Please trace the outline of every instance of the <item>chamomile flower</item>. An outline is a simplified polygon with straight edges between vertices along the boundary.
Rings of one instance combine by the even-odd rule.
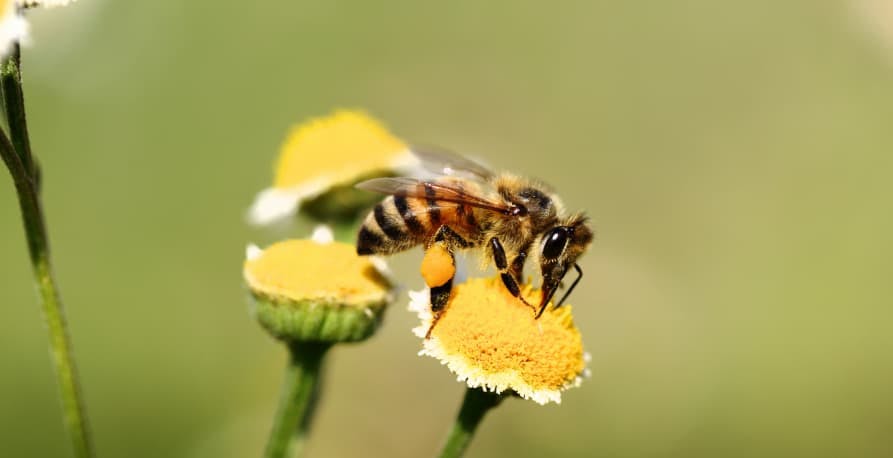
[[[13,43],[26,39],[28,31],[28,25],[20,10],[18,2],[14,0],[0,0],[0,54],[5,56],[10,49]]]
[[[21,6],[27,8],[42,7],[49,8],[61,6],[65,6],[69,4],[74,2],[76,0],[17,0],[16,4],[17,3]]]
[[[408,173],[417,162],[404,142],[390,133],[380,122],[361,111],[343,110],[321,118],[314,119],[294,127],[283,144],[275,167],[273,185],[259,193],[249,211],[248,218],[251,223],[259,225],[269,224],[293,215],[299,210],[319,220],[350,219],[374,204],[381,196],[356,190],[353,185],[368,178]]]
[[[455,286],[447,306],[431,330],[434,318],[430,310],[428,290],[410,293],[410,310],[417,312],[423,323],[412,331],[424,340],[420,355],[432,356],[446,366],[470,387],[498,393],[510,390],[522,397],[543,404],[550,402],[560,403],[562,391],[579,385],[586,374],[587,355],[583,351],[582,338],[572,319],[570,305],[546,311],[537,321],[531,308],[508,292],[498,278],[473,278]],[[538,303],[539,292],[527,285],[523,292],[529,302]],[[430,328],[430,336],[425,338]]]
[[[256,317],[262,326],[276,338],[289,342],[351,342],[363,340],[372,335],[380,323],[386,306],[392,299],[393,285],[369,258],[357,256],[354,245],[331,241],[331,234],[317,229],[316,240],[288,240],[274,244],[262,250],[254,246],[249,246],[244,265],[243,276],[254,300]]]
[[[40,7],[49,8],[68,5],[75,0],[0,0],[0,57],[5,56],[9,53],[14,43],[20,43],[28,41],[28,34],[29,26],[23,14],[25,10]]]

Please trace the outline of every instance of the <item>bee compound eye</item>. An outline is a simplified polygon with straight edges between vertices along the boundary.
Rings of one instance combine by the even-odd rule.
[[[563,251],[567,242],[568,236],[567,229],[563,227],[558,227],[549,231],[544,238],[542,252],[542,256],[547,259],[555,259],[559,257]]]

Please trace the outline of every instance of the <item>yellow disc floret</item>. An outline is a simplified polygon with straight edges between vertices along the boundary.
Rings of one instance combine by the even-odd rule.
[[[560,402],[560,391],[579,382],[585,370],[585,360],[581,337],[572,319],[570,306],[548,311],[539,319],[534,319],[534,311],[507,291],[498,278],[485,279],[473,279],[454,287],[454,292],[443,314],[432,331],[431,338],[425,341],[423,353],[438,358],[471,386],[499,392],[509,389],[513,390],[523,397],[542,403],[550,401]],[[539,293],[528,286],[524,292],[530,303],[539,304]]]

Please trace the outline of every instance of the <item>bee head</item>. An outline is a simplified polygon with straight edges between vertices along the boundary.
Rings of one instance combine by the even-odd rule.
[[[577,258],[585,252],[593,238],[593,231],[586,223],[585,217],[578,215],[572,217],[564,224],[549,229],[542,237],[540,245],[540,267],[543,280],[542,289],[543,293],[538,316],[542,314],[545,307],[551,299],[570,267],[574,266],[582,277],[582,271],[576,264]],[[579,280],[579,276],[562,299],[556,307],[561,304]]]

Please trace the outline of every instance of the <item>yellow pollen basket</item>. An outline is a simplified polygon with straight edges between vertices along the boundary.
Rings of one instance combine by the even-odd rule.
[[[454,277],[456,270],[453,260],[446,248],[439,244],[433,244],[425,253],[420,269],[427,286],[431,288],[441,286]]]
[[[498,278],[472,279],[455,287],[451,299],[432,332],[433,345],[440,347],[444,361],[461,377],[498,391],[509,388],[528,398],[544,403],[541,399],[560,401],[557,392],[576,382],[586,369],[581,335],[573,323],[570,306],[546,311],[539,320],[534,319],[534,311],[507,291]],[[532,292],[532,287],[526,286],[525,295],[531,303],[539,304],[539,292]]]
[[[283,144],[274,173],[274,187],[283,189],[321,180],[329,184],[345,182],[375,170],[390,170],[407,154],[408,146],[391,134],[380,122],[360,111],[343,110],[326,117],[317,118],[294,127]]]

